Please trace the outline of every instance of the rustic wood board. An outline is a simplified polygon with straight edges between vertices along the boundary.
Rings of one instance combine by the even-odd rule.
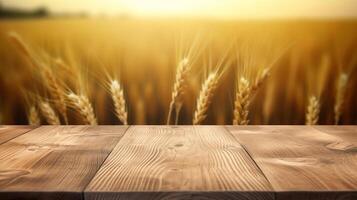
[[[0,146],[0,200],[17,199],[83,199],[83,191],[85,187],[93,177],[105,159],[123,135],[127,127],[109,126],[92,127],[86,126],[43,126],[1,145]]]
[[[131,126],[104,163],[86,189],[84,194],[85,200],[118,199],[138,200],[145,199],[155,200],[162,199],[227,199],[274,199],[271,186],[246,152],[230,133],[224,127],[210,126],[202,126],[198,127],[188,126],[171,127],[167,126]]]
[[[344,134],[345,136],[338,137],[333,134],[329,134],[316,128],[305,126],[252,126],[240,127],[226,126],[247,150],[263,172],[275,190],[277,199],[322,199],[326,200],[331,199],[357,199],[357,152],[355,146],[345,139],[349,138],[351,140],[356,137],[349,134]]]
[[[31,126],[0,126],[0,144],[2,144],[25,133],[37,127]]]
[[[350,143],[356,148],[357,146],[357,126],[315,126],[313,127],[320,131],[321,131],[330,135],[332,135],[338,138],[340,138],[340,140]],[[352,145],[351,148],[349,149],[353,149]]]

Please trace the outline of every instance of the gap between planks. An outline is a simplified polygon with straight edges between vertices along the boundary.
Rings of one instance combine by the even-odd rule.
[[[32,199],[33,195],[38,194],[37,199],[45,199],[50,196],[59,198],[63,195],[67,195],[67,199],[82,199],[84,190],[86,186],[91,180],[112,150],[127,130],[128,126],[117,127],[113,130],[110,126],[100,126],[96,127],[82,126],[42,126],[18,137],[5,144],[0,146],[5,152],[1,155],[6,163],[0,163],[3,170],[2,184],[0,191],[0,198],[11,199]],[[14,163],[8,160],[11,153],[22,159]],[[65,134],[55,132],[65,130]],[[23,170],[27,174],[20,174]],[[96,153],[91,157],[91,153]],[[46,173],[46,167],[49,171]],[[11,181],[12,177],[16,178]],[[96,139],[97,136],[101,136]]]
[[[81,192],[81,200],[85,200],[85,191],[88,186],[97,174],[100,169],[101,169],[103,165],[111,154],[115,148],[126,134],[129,129],[131,126],[132,125],[127,125],[125,126],[126,128],[124,132],[120,138],[111,150],[109,154],[108,154],[100,165],[97,170],[91,178],[84,187],[82,191]]]
[[[357,139],[356,135],[357,131],[357,126],[342,127],[328,126],[249,126],[243,127],[227,126],[228,130],[250,151],[253,158],[264,173],[275,190],[276,199],[316,199],[320,200],[335,199],[357,199],[357,180],[354,166],[357,166],[356,153]]]
[[[239,143],[244,150],[254,163],[257,168],[263,176],[268,183],[271,188],[273,188],[273,186],[265,174],[256,161],[249,150],[247,148],[242,142],[240,142],[239,138],[235,137],[233,133],[229,130],[228,126],[223,126],[226,131],[227,132],[232,136],[237,143]],[[276,195],[274,191],[274,199],[276,199]]]

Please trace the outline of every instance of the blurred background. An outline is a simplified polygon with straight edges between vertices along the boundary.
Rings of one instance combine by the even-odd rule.
[[[188,58],[191,67],[182,99],[182,107],[177,124],[191,124],[202,85],[210,72],[214,71],[221,60],[225,62],[220,68],[223,72],[208,108],[203,124],[232,124],[239,79],[244,77],[253,82],[262,69],[269,68],[270,75],[252,96],[249,108],[249,124],[306,124],[312,97],[318,98],[318,105],[313,110],[318,118],[316,124],[336,124],[336,115],[340,115],[337,124],[357,124],[356,92],[357,84],[357,1],[350,0],[168,0],[2,0],[0,6],[0,124],[28,124],[32,107],[37,110],[41,124],[48,124],[46,117],[39,107],[38,102],[48,102],[63,125],[62,113],[56,107],[57,100],[47,87],[48,81],[44,80],[43,73],[49,70],[65,94],[73,92],[87,96],[93,108],[95,116],[99,124],[122,124],[117,118],[108,85],[109,81],[115,79],[119,81],[124,91],[129,124],[166,124],[178,65],[182,59]],[[83,124],[80,114],[73,109],[66,100],[69,124]],[[41,62],[43,66],[34,66],[19,45],[9,35],[15,35],[28,49],[37,62]]]

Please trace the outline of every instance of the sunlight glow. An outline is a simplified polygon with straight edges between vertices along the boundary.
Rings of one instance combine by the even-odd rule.
[[[77,12],[81,11],[93,14],[99,14],[112,15],[125,14],[137,16],[181,16],[186,17],[188,16],[203,17],[234,18],[241,17],[255,18],[278,17],[357,17],[357,0],[0,0],[5,5],[27,8],[32,8],[40,6],[47,6],[51,11],[60,12]]]
[[[128,8],[132,11],[136,13],[151,14],[155,15],[156,14],[165,14],[169,15],[184,14],[193,14],[196,12],[203,12],[208,9],[215,3],[211,0],[194,0],[196,1],[188,0],[179,0],[181,1],[175,0],[153,0],[149,1],[145,0],[132,0],[123,2],[123,5]],[[112,0],[113,2],[116,0]]]

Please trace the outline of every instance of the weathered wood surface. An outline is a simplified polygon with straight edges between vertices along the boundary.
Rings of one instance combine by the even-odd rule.
[[[0,146],[0,200],[17,199],[82,199],[83,195],[83,190],[95,174],[105,159],[125,132],[126,127],[108,126],[93,127],[83,126],[43,126],[5,143]]]
[[[22,126],[0,126],[0,200],[39,199],[89,200],[120,199],[130,200],[143,199],[159,200],[184,199],[228,199],[247,200],[251,199],[306,200],[357,200],[357,126],[243,126],[239,127],[227,126],[132,126],[128,129],[122,126],[43,126],[38,128]]]
[[[84,196],[86,200],[123,199],[137,200],[146,199],[158,200],[163,199],[238,199],[273,199],[272,188],[254,162],[242,147],[224,127],[210,126],[203,127],[183,126],[178,127],[158,126],[131,126],[119,142],[86,189]]]
[[[0,126],[0,144],[2,144],[25,133],[37,127],[27,126]]]
[[[247,150],[270,182],[276,192],[276,199],[322,199],[326,200],[331,199],[341,199],[348,200],[357,199],[357,151],[356,144],[357,135],[352,135],[356,133],[356,127],[352,126],[348,128],[296,126],[257,126],[237,127],[229,126],[227,128]]]
[[[357,152],[357,126],[314,126],[316,129],[334,136],[339,140],[345,142],[345,144],[350,143],[346,147],[353,151],[354,150],[356,150]]]

